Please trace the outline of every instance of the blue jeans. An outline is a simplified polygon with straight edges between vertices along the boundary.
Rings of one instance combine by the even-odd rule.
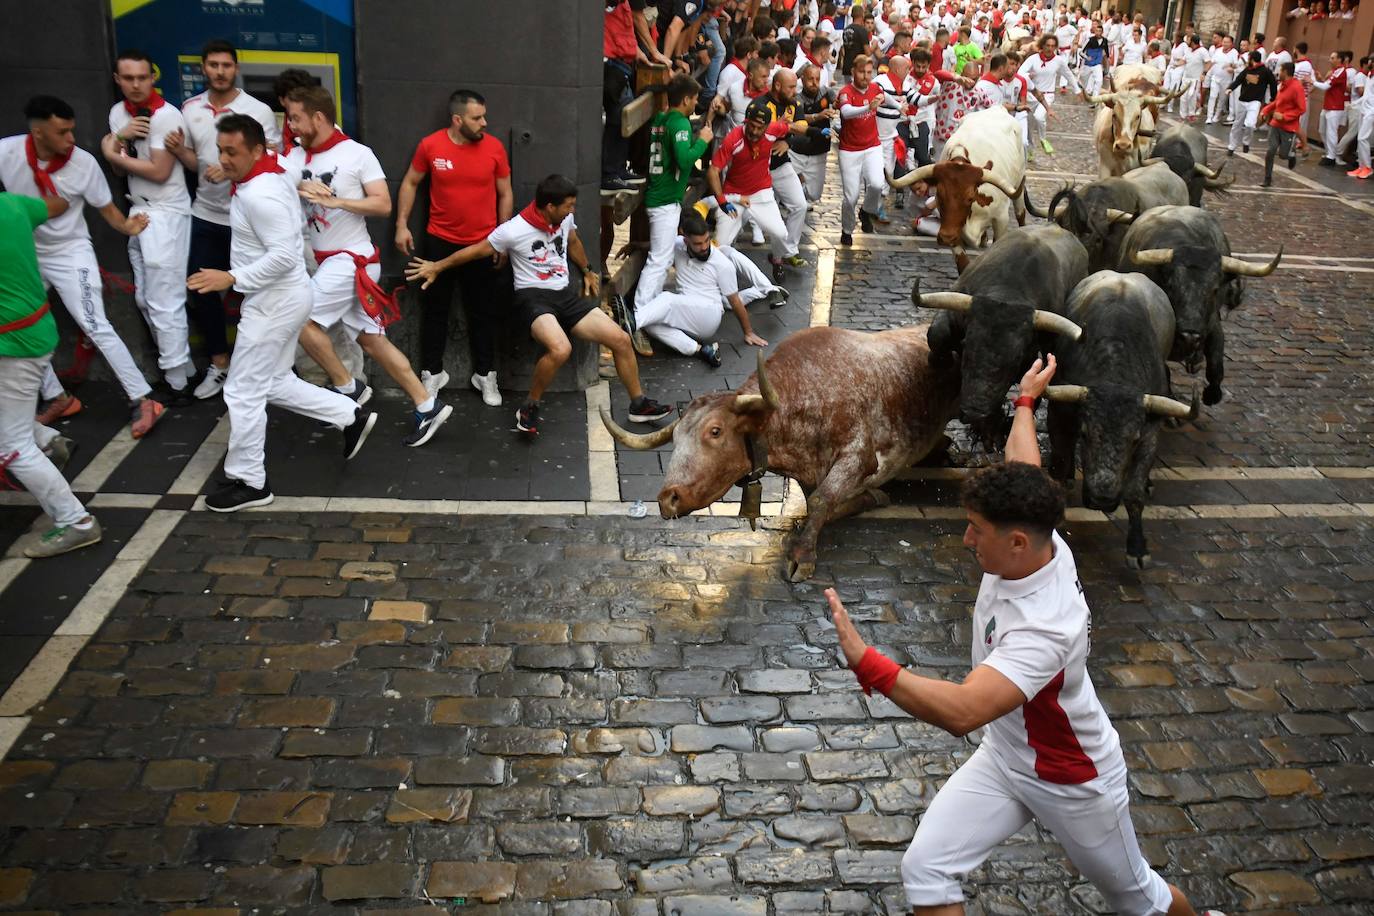
[[[709,100],[715,97],[717,90],[718,79],[726,57],[726,47],[719,31],[719,20],[713,17],[703,26],[703,31],[711,42],[713,48],[711,61],[705,74],[702,95],[703,100]]]

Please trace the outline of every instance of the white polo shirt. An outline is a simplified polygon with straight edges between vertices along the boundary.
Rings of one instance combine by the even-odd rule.
[[[189,141],[197,157],[198,185],[191,211],[194,217],[223,226],[229,225],[230,181],[210,182],[205,178],[208,167],[219,164],[217,121],[226,113],[247,114],[262,125],[269,146],[279,147],[281,138],[275,115],[267,105],[242,90],[224,107],[216,108],[209,102],[207,90],[187,100],[181,108]]]
[[[679,236],[675,241],[674,259],[679,293],[690,298],[716,303],[722,298],[738,292],[738,282],[734,265],[721,250],[712,244],[710,257],[704,262],[695,258],[688,252],[686,240]]]
[[[499,226],[486,239],[496,251],[508,254],[513,270],[513,285],[515,290],[530,289],[563,290],[568,286],[569,278],[567,254],[570,236],[575,227],[574,217],[570,213],[552,233],[530,221],[524,211]]]
[[[159,209],[180,213],[190,213],[191,203],[183,168],[177,163],[166,181],[156,182],[131,174],[126,176],[134,210]],[[165,136],[176,130],[182,130],[185,137],[185,122],[180,111],[169,103],[164,103],[150,116],[150,131],[147,137],[131,141],[138,158],[148,161],[152,151],[165,150]],[[108,120],[110,131],[118,133],[133,120],[122,101],[111,107]]]
[[[90,235],[84,216],[84,203],[99,209],[110,203],[112,198],[108,182],[95,157],[78,147],[73,150],[66,165],[50,175],[59,195],[72,204],[66,212],[47,221],[34,230],[35,247],[39,256],[58,253],[66,246],[78,242],[89,243]],[[0,139],[0,181],[10,192],[35,197],[42,196],[33,178],[32,170],[28,166],[25,143],[26,134]],[[40,167],[47,163],[39,159]]]
[[[1033,574],[1014,581],[985,573],[977,597],[973,621],[972,665],[989,665],[1012,681],[1030,701],[987,725],[982,747],[992,751],[1012,770],[1049,784],[1078,785],[1124,765],[1119,739],[1095,693],[1085,666],[1090,647],[1091,619],[1071,551],[1057,532],[1053,533],[1054,559]]]

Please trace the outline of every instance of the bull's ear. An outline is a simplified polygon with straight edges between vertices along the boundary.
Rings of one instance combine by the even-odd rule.
[[[988,171],[992,170],[994,166],[994,162],[992,160],[988,160],[986,164],[983,167],[984,170]]]
[[[993,202],[993,199],[989,196],[978,192],[975,196],[975,201],[980,205],[986,207],[990,206]]]

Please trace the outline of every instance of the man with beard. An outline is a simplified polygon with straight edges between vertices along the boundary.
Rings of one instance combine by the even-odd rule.
[[[234,288],[244,294],[234,356],[223,392],[231,423],[223,486],[206,498],[206,508],[223,513],[272,503],[274,497],[267,479],[264,458],[269,403],[342,429],[344,460],[355,457],[378,419],[344,394],[306,382],[293,373],[295,344],[312,311],[311,284],[305,270],[299,199],[294,185],[274,154],[266,149],[266,138],[261,124],[248,115],[228,114],[218,122],[219,165],[232,184],[230,208],[231,232],[230,271],[202,268],[186,281],[194,291],[216,292]]]
[[[12,193],[46,199],[58,196],[73,205],[60,215],[50,218],[33,232],[40,274],[45,285],[54,288],[80,329],[101,353],[124,391],[133,414],[132,435],[139,439],[163,416],[163,406],[149,397],[150,387],[128,349],[107,318],[103,301],[99,267],[83,212],[86,205],[96,208],[107,224],[117,232],[131,237],[141,233],[148,223],[147,215],[125,216],[113,202],[109,185],[95,157],[74,144],[75,112],[67,102],[52,96],[35,96],[24,108],[29,133],[0,139],[0,182]],[[48,424],[81,411],[81,401],[66,392],[49,363],[43,377],[38,423]]]
[[[673,255],[678,291],[662,291],[651,300],[635,304],[636,325],[651,337],[685,356],[696,356],[715,369],[721,365],[718,342],[708,342],[719,328],[722,316],[721,299],[726,300],[744,332],[744,343],[765,348],[768,342],[754,333],[746,307],[740,296],[735,267],[723,251],[713,246],[708,226],[699,214],[691,212],[682,219],[682,235],[675,240]]]
[[[852,82],[840,90],[836,102],[841,118],[839,162],[842,182],[841,245],[852,245],[852,234],[855,223],[855,207],[859,207],[858,217],[864,232],[872,232],[886,183],[884,178],[882,150],[878,132],[876,111],[883,103],[884,93],[873,81],[873,65],[870,57],[858,54],[853,61]],[[861,188],[864,192],[862,205],[859,200]]]
[[[325,371],[335,389],[363,405],[371,395],[371,388],[352,376],[336,355],[326,330],[339,323],[403,390],[414,404],[413,429],[402,441],[412,448],[426,444],[452,412],[452,407],[443,403],[421,383],[404,354],[385,336],[385,326],[400,316],[392,294],[379,288],[380,256],[367,231],[366,217],[390,217],[391,199],[382,168],[371,149],[354,141],[335,126],[336,111],[332,96],[320,86],[293,90],[287,99],[287,116],[300,145],[289,154],[286,165],[293,179],[298,179],[306,232],[317,268],[311,279],[313,309],[300,337],[303,348]]]
[[[1058,41],[1053,34],[1042,37],[1038,53],[1028,56],[1017,71],[1028,80],[1030,91],[1038,104],[1031,113],[1034,125],[1039,134],[1041,146],[1046,153],[1053,155],[1054,150],[1047,136],[1047,122],[1054,101],[1057,81],[1063,80],[1087,103],[1087,98],[1070,67],[1066,56],[1058,54]]]
[[[175,404],[189,402],[188,380],[194,371],[189,345],[186,309],[186,267],[190,245],[191,203],[183,170],[167,144],[184,142],[185,123],[180,111],[167,103],[155,87],[151,60],[143,51],[125,50],[117,58],[114,79],[124,97],[109,110],[109,132],[101,142],[102,154],[116,174],[127,176],[133,215],[145,214],[150,218],[144,231],[128,240],[128,254],[134,277],[136,302],[151,330],[158,352],[158,363]],[[142,426],[156,422],[154,402],[144,400],[133,410],[134,437]]]
[[[789,135],[792,126],[780,121],[774,121],[772,111],[765,100],[759,99],[748,107],[743,125],[732,129],[717,147],[707,172],[707,186],[721,209],[716,224],[716,242],[723,247],[731,245],[740,232],[744,206],[753,220],[767,235],[775,265],[786,257],[797,254],[797,248],[789,248],[789,233],[778,206],[769,165],[773,145]],[[741,200],[741,205],[736,207],[735,200]]]
[[[419,143],[398,191],[395,245],[403,256],[415,255],[415,241],[408,224],[421,180],[429,176],[429,217],[421,249],[427,258],[436,261],[483,239],[513,214],[513,196],[507,152],[501,141],[486,133],[487,111],[485,98],[474,90],[460,89],[449,96],[450,125],[429,135]],[[450,378],[444,368],[444,353],[449,334],[449,317],[455,285],[461,292],[472,365],[471,384],[489,407],[502,405],[495,368],[496,334],[510,283],[503,256],[489,260],[475,261],[438,279],[421,297],[422,321],[420,340],[421,382],[432,395],[446,386]]]
[[[811,124],[807,119],[799,117],[796,98],[797,76],[791,69],[780,68],[774,72],[770,90],[763,100],[774,121],[779,121],[788,126],[790,134],[772,147],[770,154],[770,174],[774,191],[787,231],[787,249],[792,253],[781,257],[770,256],[773,283],[780,283],[785,280],[785,267],[804,267],[807,262],[798,254],[807,211],[806,196],[799,176],[789,156],[789,144],[792,138],[805,134]]]
[[[186,138],[169,134],[167,147],[187,169],[198,172],[198,186],[192,206],[190,252],[186,270],[188,276],[203,268],[228,270],[230,245],[229,214],[230,187],[219,164],[217,120],[228,112],[251,116],[263,126],[269,148],[278,149],[282,140],[273,111],[265,104],[237,86],[238,64],[236,48],[226,41],[214,40],[204,46],[201,65],[208,89],[190,98],[181,108],[186,125]],[[222,295],[193,293],[188,298],[189,311],[204,342],[211,363],[193,395],[199,399],[208,399],[220,393],[228,374],[229,352]]]
[[[790,138],[790,157],[803,186],[807,200],[813,203],[819,200],[823,191],[828,155],[831,145],[830,125],[832,113],[829,97],[822,87],[822,68],[809,62],[799,70],[801,88],[798,94],[798,113],[809,125],[807,133]]]

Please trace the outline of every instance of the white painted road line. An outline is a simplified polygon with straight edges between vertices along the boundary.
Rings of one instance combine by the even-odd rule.
[[[603,380],[588,388],[585,393],[588,451],[588,468],[590,488],[590,500],[595,501],[619,501],[621,495],[620,491],[615,443],[600,418],[600,409],[610,410],[609,383]]]
[[[220,419],[209,435],[201,444],[168,490],[168,495],[186,495],[199,493],[219,465],[227,449],[230,426],[227,412]]]

